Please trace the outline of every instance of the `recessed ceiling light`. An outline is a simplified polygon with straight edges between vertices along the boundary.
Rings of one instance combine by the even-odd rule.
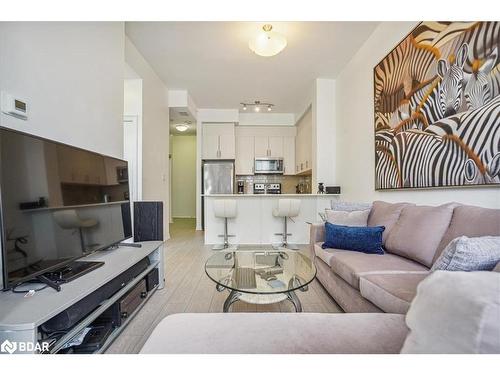
[[[188,125],[184,124],[178,124],[177,126],[176,124],[176,129],[181,132],[182,132],[186,131],[189,127]]]
[[[260,112],[260,107],[259,106],[255,106],[255,112]]]
[[[248,45],[251,50],[258,55],[268,57],[276,55],[282,51],[286,47],[287,43],[286,37],[279,33],[272,31],[272,25],[266,24],[255,38],[250,39]]]

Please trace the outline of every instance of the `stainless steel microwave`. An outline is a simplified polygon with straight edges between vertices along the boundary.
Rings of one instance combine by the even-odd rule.
[[[255,158],[254,173],[257,174],[284,174],[284,163],[283,158],[279,157],[271,157],[267,158]]]

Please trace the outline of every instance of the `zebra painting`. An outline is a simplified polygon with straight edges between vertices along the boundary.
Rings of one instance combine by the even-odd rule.
[[[374,68],[375,154],[375,189],[421,188],[474,185],[500,185],[500,56],[500,22],[422,22]]]

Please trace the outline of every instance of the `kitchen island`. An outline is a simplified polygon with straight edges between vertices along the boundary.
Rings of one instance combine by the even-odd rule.
[[[299,199],[301,203],[299,216],[288,221],[288,232],[293,234],[289,238],[289,243],[304,244],[309,244],[309,222],[317,222],[321,220],[318,214],[331,206],[331,200],[339,200],[339,195],[333,194],[209,194],[204,196],[204,202],[205,244],[214,244],[222,242],[218,235],[223,234],[224,219],[215,217],[213,207],[214,200],[221,199],[235,199],[237,203],[237,217],[228,220],[228,233],[235,236],[230,239],[230,243],[239,244],[268,244],[280,242],[281,237],[275,234],[283,231],[283,219],[274,217],[272,213],[277,204],[279,199]]]

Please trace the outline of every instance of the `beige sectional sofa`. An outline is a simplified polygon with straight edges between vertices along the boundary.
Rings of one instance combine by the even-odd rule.
[[[311,225],[310,248],[311,255],[317,268],[317,278],[336,301],[347,312],[381,312],[405,314],[416,294],[418,284],[428,276],[431,267],[451,240],[460,236],[476,237],[481,236],[500,236],[500,210],[450,203],[439,206],[420,206],[409,203],[391,203],[376,201],[372,206],[368,221],[369,226],[382,225],[386,228],[383,235],[383,242],[386,252],[384,256],[337,249],[322,249],[321,245],[324,241],[324,223]]]

